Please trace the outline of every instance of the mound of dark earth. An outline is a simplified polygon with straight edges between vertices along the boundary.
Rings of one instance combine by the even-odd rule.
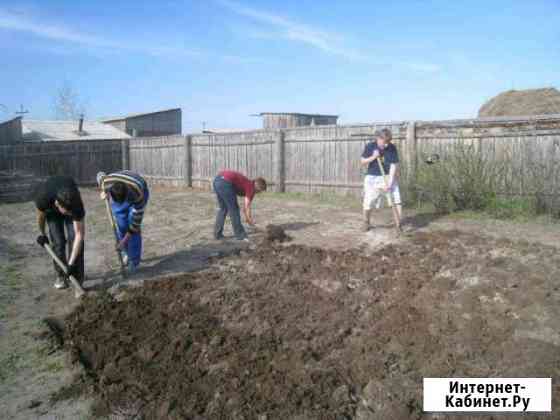
[[[285,229],[280,226],[270,224],[266,226],[266,240],[270,242],[281,242],[290,241],[291,237],[286,234]]]
[[[557,346],[517,337],[515,319],[508,311],[530,303],[534,285],[540,290],[546,273],[533,269],[530,275],[513,279],[515,271],[524,269],[504,257],[494,258],[488,255],[493,248],[515,249],[516,245],[508,241],[499,242],[456,232],[431,233],[418,233],[403,247],[389,246],[368,256],[362,251],[335,252],[301,246],[277,246],[267,242],[256,250],[220,260],[208,271],[148,283],[143,287],[128,290],[125,299],[117,303],[108,294],[87,299],[66,319],[65,346],[77,361],[83,364],[97,400],[97,414],[121,414],[131,418],[174,419],[422,419],[422,377],[494,377],[551,376],[560,366]],[[464,281],[469,272],[471,276],[491,273],[492,281]],[[497,290],[509,307],[491,301]],[[554,251],[532,247],[525,252],[550,252]],[[553,405],[558,396],[558,387],[553,392]]]

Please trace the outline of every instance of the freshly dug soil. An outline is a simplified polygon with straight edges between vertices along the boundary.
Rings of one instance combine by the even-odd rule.
[[[291,240],[291,237],[290,237],[286,234],[284,229],[281,226],[268,224],[266,227],[266,240],[270,241],[271,242],[277,241],[279,242],[283,242]]]
[[[148,283],[143,287],[129,290],[124,300],[117,302],[107,295],[87,299],[66,319],[65,346],[86,369],[98,400],[97,413],[116,413],[153,419],[422,419],[422,377],[493,377],[554,376],[559,374],[560,358],[556,344],[522,337],[523,325],[519,319],[525,307],[541,300],[539,294],[559,273],[547,268],[530,270],[512,256],[540,253],[556,264],[554,248],[521,246],[508,241],[494,241],[456,232],[441,232],[432,234],[418,233],[403,247],[389,246],[368,256],[363,250],[338,252],[295,245],[285,247],[265,241],[257,250],[218,261],[211,270]],[[545,303],[543,294],[541,312],[553,307],[554,301]],[[558,400],[558,388],[553,389],[553,407]],[[505,250],[499,255],[489,255],[494,248]]]

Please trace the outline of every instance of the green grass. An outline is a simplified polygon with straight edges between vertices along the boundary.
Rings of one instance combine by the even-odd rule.
[[[1,354],[0,356],[0,382],[4,382],[8,380],[20,367],[22,359],[21,353],[17,351],[13,351]]]
[[[490,203],[484,210],[480,211],[465,210],[451,213],[449,217],[457,219],[492,220],[500,220],[523,223],[556,224],[560,222],[560,220],[554,218],[550,215],[546,214],[537,214],[533,204],[529,199],[497,199]]]
[[[9,303],[13,302],[13,301],[21,291],[28,288],[28,280],[23,276],[21,268],[13,264],[9,263],[0,267],[0,320],[7,318],[7,311]]]
[[[484,209],[479,211],[469,210],[453,211],[447,214],[441,214],[452,219],[487,220],[506,220],[514,222],[525,223],[529,222],[543,224],[560,223],[560,220],[554,218],[549,215],[537,215],[533,201],[529,199],[517,198],[496,198],[488,202]],[[258,196],[266,200],[294,201],[331,206],[335,206],[342,209],[350,209],[359,211],[361,208],[361,200],[359,197],[339,195],[331,193],[314,194],[294,192],[278,193],[270,192],[266,192]],[[417,215],[422,215],[437,214],[435,206],[428,202],[415,203],[405,202],[404,211],[412,211]]]
[[[2,274],[4,277],[4,281],[1,283],[11,289],[19,290],[27,286],[26,285],[24,279],[21,273],[18,268],[12,266],[8,266],[2,270]]]
[[[360,209],[362,204],[361,198],[350,195],[340,195],[332,193],[313,193],[291,192],[280,193],[270,192],[265,192],[256,197],[260,198],[287,201],[297,201],[317,204],[332,205],[343,208]]]
[[[43,371],[50,373],[56,373],[60,372],[64,369],[64,365],[62,361],[60,360],[55,360],[53,361],[47,362],[44,366]]]
[[[549,214],[537,214],[533,200],[524,198],[495,198],[487,203],[484,209],[480,210],[457,210],[439,214],[451,219],[488,220],[500,220],[523,223],[554,224],[560,223],[560,219],[556,218]],[[421,202],[419,203],[409,203],[404,206],[405,210],[412,210],[418,214],[438,214],[434,205],[428,202]]]

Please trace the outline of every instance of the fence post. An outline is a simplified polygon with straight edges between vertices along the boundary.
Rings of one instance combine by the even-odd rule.
[[[184,160],[185,158],[184,167],[184,181],[187,187],[192,187],[192,136],[190,135],[185,136],[184,153]]]
[[[274,181],[276,184],[276,192],[285,192],[285,132],[281,129],[277,138],[276,137],[275,163],[274,174],[275,178]]]
[[[418,163],[418,156],[416,132],[416,121],[409,121],[407,124],[407,130],[406,145],[408,158],[410,167],[408,171],[409,175],[407,180],[409,184],[415,180],[416,178]]]
[[[122,139],[121,142],[122,165],[122,170],[129,170],[130,168],[130,164],[129,153],[130,143],[129,139]]]
[[[77,173],[75,174],[75,178],[79,184],[86,182],[87,181],[83,179],[82,174],[83,173],[82,169],[83,165],[82,160],[82,153],[80,145],[80,142],[75,142],[73,146],[74,146],[74,153],[77,159],[77,163],[76,167],[77,169]]]

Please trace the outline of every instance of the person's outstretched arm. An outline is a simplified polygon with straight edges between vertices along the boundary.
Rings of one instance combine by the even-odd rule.
[[[252,218],[251,210],[251,206],[252,200],[246,197],[245,196],[244,203],[244,207],[243,207],[245,219],[247,224],[251,225],[249,226],[254,226],[255,224],[254,220]]]

